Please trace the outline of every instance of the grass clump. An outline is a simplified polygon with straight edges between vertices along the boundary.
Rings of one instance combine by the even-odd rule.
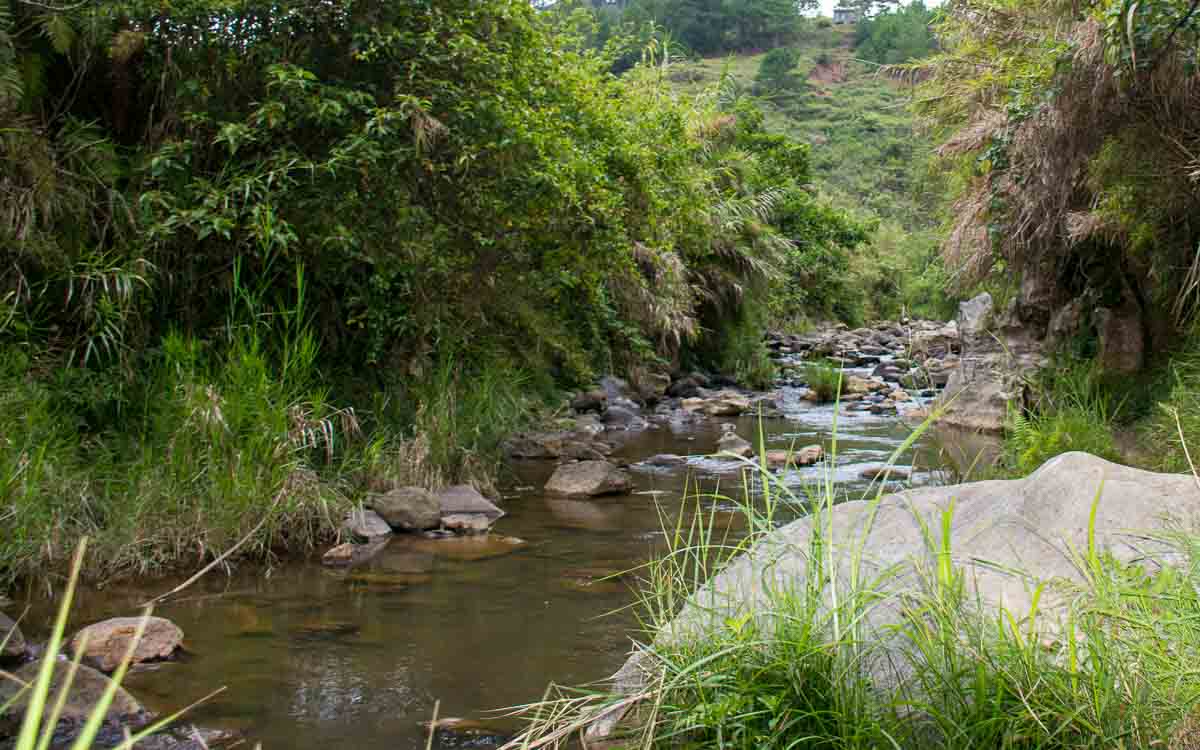
[[[1113,461],[1121,461],[1121,455],[1113,436],[1126,399],[1118,399],[1114,391],[1099,379],[1091,363],[1081,360],[1068,360],[1053,367],[1043,373],[1034,389],[1038,399],[1034,409],[1024,411],[1010,406],[1002,463],[1004,470],[1014,476],[1027,476],[1053,457],[1072,451],[1082,451]]]
[[[838,397],[842,381],[842,371],[827,360],[805,364],[803,372],[804,379],[815,399],[821,403],[831,402]]]
[[[1196,456],[1188,454],[1187,446],[1196,444],[1196,438],[1200,437],[1200,347],[1193,345],[1190,349],[1176,356],[1170,364],[1168,376],[1169,390],[1146,421],[1143,430],[1146,443],[1154,447],[1155,456],[1152,462],[1155,468],[1165,471],[1180,472],[1190,471]]]

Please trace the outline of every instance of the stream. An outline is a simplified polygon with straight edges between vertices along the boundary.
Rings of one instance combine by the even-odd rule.
[[[751,418],[709,420],[627,433],[613,457],[629,460],[638,491],[626,496],[583,501],[548,498],[540,492],[555,463],[528,461],[512,463],[503,505],[507,512],[492,534],[523,539],[523,546],[476,539],[433,540],[399,536],[365,567],[333,571],[317,561],[291,562],[267,573],[250,565],[228,577],[214,572],[156,612],[183,627],[187,652],[183,659],[143,667],[128,677],[126,687],[153,711],[173,711],[224,685],[226,690],[187,716],[196,725],[237,730],[266,749],[313,750],[407,750],[425,747],[425,729],[438,700],[440,717],[488,718],[490,710],[539,700],[550,681],[575,686],[599,681],[618,669],[639,629],[630,586],[636,576],[603,580],[608,575],[633,568],[664,549],[663,523],[700,508],[736,533],[744,526],[732,498],[748,491],[736,463],[711,458],[724,423],[735,423],[738,434],[758,443],[759,421]],[[861,412],[837,414],[838,441],[832,476],[846,497],[857,498],[869,489],[862,470],[882,466],[911,432],[902,418]],[[836,408],[805,403],[799,389],[783,388],[779,401],[783,417],[761,422],[768,449],[823,443],[828,449]],[[175,580],[124,583],[83,592],[72,614],[72,627],[136,611],[136,604],[174,586]],[[943,444],[925,436],[897,464],[912,472],[912,485],[947,481]],[[824,465],[789,472],[784,479],[799,495],[824,477]],[[54,603],[34,600],[27,634],[44,636]],[[689,457],[687,466],[652,468],[635,462],[665,452]],[[440,735],[435,748],[487,744]],[[783,515],[793,517],[804,509],[795,506]]]

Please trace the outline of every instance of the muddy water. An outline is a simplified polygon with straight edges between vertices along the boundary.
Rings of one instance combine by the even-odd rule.
[[[260,571],[211,576],[188,590],[182,599],[158,610],[185,629],[189,656],[130,676],[127,687],[153,710],[176,709],[223,685],[226,691],[191,714],[196,724],[239,729],[269,750],[405,749],[425,747],[420,723],[430,717],[436,700],[442,716],[481,717],[489,710],[538,699],[549,681],[575,685],[599,680],[617,669],[638,629],[627,581],[597,579],[635,566],[662,548],[661,516],[684,512],[681,491],[688,476],[707,490],[740,497],[743,479],[725,463],[702,457],[716,450],[721,422],[660,428],[628,436],[617,454],[635,461],[660,452],[692,456],[687,467],[668,470],[632,467],[640,494],[592,502],[546,498],[538,492],[553,466],[535,463],[515,466],[498,534],[521,538],[524,546],[397,538],[370,565],[349,572],[328,570],[315,563],[291,563],[264,576]],[[846,413],[838,417],[838,453],[832,474],[849,496],[858,496],[868,485],[858,477],[864,468],[882,465],[910,432],[898,418]],[[832,407],[810,407],[786,391],[783,408],[788,417],[762,423],[768,448],[828,443],[835,416]],[[174,585],[170,580],[87,593],[74,614],[75,625],[134,612],[137,603]],[[914,465],[914,484],[936,481],[940,462],[931,443],[924,441],[899,464]],[[738,529],[732,502],[713,496],[698,501],[705,510],[718,503],[719,516]],[[789,474],[786,481],[798,491],[822,478],[821,468]],[[757,442],[758,423],[737,419],[738,433]]]

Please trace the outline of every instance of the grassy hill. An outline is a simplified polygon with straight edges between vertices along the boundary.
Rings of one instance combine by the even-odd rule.
[[[767,86],[758,80],[765,53],[695,60],[677,64],[671,78],[682,91],[697,95],[714,90],[725,75],[738,92],[755,96],[765,113],[768,128],[812,144],[812,163],[818,189],[831,204],[847,209],[874,227],[871,241],[857,252],[853,268],[866,299],[865,317],[895,317],[905,310],[911,315],[946,317],[953,309],[943,290],[945,277],[937,250],[941,238],[943,214],[939,176],[930,169],[931,143],[922,135],[908,106],[912,88],[855,57],[853,27],[813,28],[793,50],[798,61],[783,85]]]

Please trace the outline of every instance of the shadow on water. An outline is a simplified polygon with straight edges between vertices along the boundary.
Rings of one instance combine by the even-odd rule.
[[[443,717],[478,717],[495,708],[539,699],[548,681],[582,685],[608,676],[620,665],[639,626],[629,606],[633,580],[611,574],[633,568],[663,548],[661,520],[696,507],[682,497],[689,480],[704,491],[739,496],[745,479],[735,465],[711,458],[724,422],[732,422],[739,434],[758,443],[759,423],[751,418],[661,427],[628,436],[615,456],[630,462],[638,490],[629,496],[583,501],[544,497],[539,490],[554,465],[534,462],[515,464],[498,534],[525,542],[443,542],[397,537],[368,565],[348,571],[331,571],[314,562],[288,564],[269,573],[249,569],[229,577],[209,576],[159,612],[184,628],[189,658],[137,672],[128,679],[128,688],[155,711],[179,707],[224,684],[229,689],[191,717],[198,724],[242,730],[266,748],[392,750],[424,748],[426,722],[437,699]],[[838,452],[832,476],[854,498],[869,485],[862,472],[883,465],[910,432],[898,418],[859,413],[838,415]],[[785,388],[780,405],[785,418],[761,422],[767,448],[782,449],[829,442],[834,426],[834,408],[810,406]],[[75,624],[136,612],[136,604],[174,584],[159,580],[144,586],[134,582],[86,593],[73,616]],[[901,462],[918,485],[942,480],[943,450],[923,439]],[[686,456],[685,465],[659,469],[635,463],[656,453]],[[799,489],[820,479],[823,469],[814,467],[790,472],[785,482]],[[705,511],[725,511],[736,535],[734,503],[708,496],[698,502]],[[33,624],[48,621],[47,604],[38,602]]]

